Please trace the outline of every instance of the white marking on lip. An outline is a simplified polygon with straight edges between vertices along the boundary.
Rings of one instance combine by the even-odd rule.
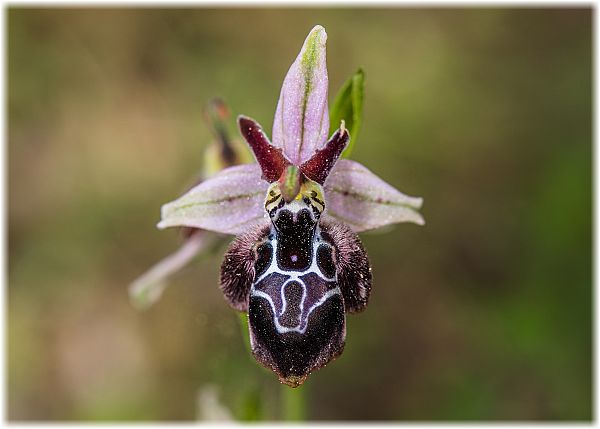
[[[340,287],[337,287],[328,291],[309,309],[305,319],[303,320],[307,323],[300,324],[295,327],[290,328],[282,326],[279,322],[277,315],[272,319],[279,334],[283,334],[289,332],[297,332],[301,334],[305,333],[307,328],[310,315],[315,309],[325,303],[325,301],[334,295],[341,295]],[[252,290],[252,296],[260,297],[268,301],[272,309],[274,315],[277,313],[272,299],[269,295],[262,291],[256,290]]]
[[[322,238],[320,236],[320,229],[317,225],[313,242],[311,260],[311,264],[307,269],[300,271],[292,271],[294,270],[287,271],[280,268],[277,263],[277,246],[278,242],[276,237],[269,241],[272,246],[272,258],[269,266],[259,278],[255,279],[254,284],[256,284],[265,279],[269,274],[276,273],[292,277],[290,279],[297,279],[303,275],[313,272],[317,274],[325,280],[330,282],[337,281],[337,269],[333,277],[327,277],[319,268],[317,262],[316,253],[319,245],[326,245],[334,250],[329,243],[322,242]]]
[[[318,266],[317,261],[317,250],[320,245],[326,245],[332,247],[329,243],[323,242],[320,233],[320,229],[317,225],[312,245],[311,264],[307,269],[300,271],[284,270],[278,266],[277,259],[277,239],[268,240],[272,246],[272,256],[270,264],[263,274],[255,280],[251,287],[251,296],[263,298],[268,301],[272,309],[274,315],[273,320],[277,331],[281,334],[288,332],[296,332],[304,334],[307,328],[308,321],[310,314],[332,296],[338,294],[341,296],[341,291],[338,286],[326,292],[308,311],[305,318],[296,327],[290,328],[282,326],[277,319],[283,315],[287,306],[287,302],[284,292],[286,286],[291,282],[295,281],[301,285],[303,289],[303,294],[299,305],[300,309],[300,320],[304,310],[304,305],[307,295],[307,286],[301,277],[309,273],[314,273],[327,282],[337,282],[337,269],[333,277],[327,277]],[[275,273],[277,273],[286,277],[280,291],[282,303],[282,310],[277,312],[272,298],[266,293],[256,289],[256,285],[262,281],[269,275]],[[292,260],[297,259],[297,255],[292,255]]]

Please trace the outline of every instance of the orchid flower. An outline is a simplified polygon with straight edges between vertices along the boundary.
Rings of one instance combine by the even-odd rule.
[[[323,27],[315,26],[308,35],[299,54],[285,77],[277,106],[270,140],[257,121],[244,116],[238,117],[239,127],[257,162],[226,168],[193,188],[179,198],[163,206],[159,228],[188,227],[236,235],[225,255],[221,269],[220,286],[229,304],[237,310],[248,313],[251,352],[262,365],[276,372],[280,381],[293,387],[300,386],[311,372],[322,367],[342,353],[346,335],[346,314],[366,309],[371,290],[371,267],[365,251],[356,233],[400,222],[425,223],[419,212],[423,199],[405,195],[360,164],[340,157],[350,140],[350,131],[342,119],[337,130],[330,134],[326,56],[326,33]]]

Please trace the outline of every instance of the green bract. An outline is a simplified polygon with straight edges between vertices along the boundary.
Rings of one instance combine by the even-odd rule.
[[[342,120],[345,121],[345,126],[348,130],[351,137],[347,147],[343,155],[344,158],[348,158],[357,139],[361,126],[362,121],[364,84],[364,72],[360,69],[344,83],[335,98],[329,114],[331,124],[340,124]]]

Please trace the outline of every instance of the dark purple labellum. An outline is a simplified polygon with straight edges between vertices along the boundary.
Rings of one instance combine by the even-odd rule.
[[[320,222],[320,215],[324,207],[321,200],[310,192],[305,192],[303,197],[288,203],[278,202],[277,197],[267,200],[267,209],[272,223],[253,230],[235,239],[225,256],[221,271],[221,288],[233,307],[248,312],[252,353],[259,362],[275,372],[282,383],[295,387],[301,384],[311,372],[323,366],[343,352],[346,333],[345,313],[360,311],[366,307],[371,287],[371,274],[368,259],[358,237],[344,224]]]

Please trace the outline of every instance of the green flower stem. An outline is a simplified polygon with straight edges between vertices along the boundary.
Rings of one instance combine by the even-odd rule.
[[[295,422],[304,421],[306,418],[306,407],[305,392],[307,388],[306,386],[302,386],[295,388],[290,388],[289,386],[281,384],[282,393],[281,397],[282,401],[282,419],[286,421],[291,421]]]
[[[238,312],[238,318],[244,343],[249,354],[251,353],[251,349],[249,335],[248,316],[246,313],[242,312]]]

